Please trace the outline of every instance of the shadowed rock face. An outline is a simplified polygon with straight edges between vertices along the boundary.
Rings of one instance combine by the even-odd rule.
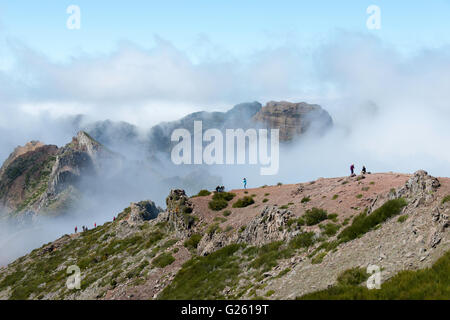
[[[309,131],[316,133],[321,134],[331,127],[333,123],[331,116],[323,109],[318,105],[313,105],[302,102],[300,103],[292,103],[284,101],[280,102],[271,101],[254,116],[254,120],[257,122],[263,123],[267,128],[278,129],[280,130],[280,140],[284,141],[288,141]]]
[[[135,224],[140,223],[151,220],[157,218],[160,211],[156,206],[154,202],[150,201],[142,201],[138,203],[132,203],[130,207],[130,214],[127,220],[129,224]]]

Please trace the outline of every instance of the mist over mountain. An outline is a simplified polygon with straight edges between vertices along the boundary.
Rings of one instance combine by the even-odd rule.
[[[20,239],[20,234],[27,233],[29,238],[50,239],[78,225],[90,225],[110,220],[113,212],[119,212],[132,201],[149,198],[162,206],[169,190],[176,188],[182,189],[192,195],[203,189],[213,189],[234,179],[238,182],[241,178],[239,170],[233,175],[224,173],[224,165],[209,165],[177,166],[171,162],[171,150],[175,144],[170,137],[175,129],[183,128],[194,134],[194,121],[202,121],[204,132],[212,127],[225,133],[226,129],[272,128],[284,131],[284,143],[296,141],[314,127],[321,128],[322,135],[332,128],[332,120],[326,111],[319,107],[302,103],[293,108],[293,104],[281,101],[275,113],[257,102],[240,104],[225,112],[199,112],[191,114],[177,121],[161,123],[144,132],[135,126],[124,122],[101,121],[87,122],[82,115],[63,120],[71,124],[70,129],[80,130],[76,137],[62,147],[31,141],[23,147],[17,147],[0,169],[0,203],[3,209],[1,222],[8,226],[2,237],[5,244],[12,233]],[[25,241],[16,240],[3,254],[9,256],[6,252],[23,252],[28,246]],[[241,169],[250,171],[252,165],[240,165]],[[263,112],[271,121],[259,116]],[[243,148],[250,148],[248,143]]]

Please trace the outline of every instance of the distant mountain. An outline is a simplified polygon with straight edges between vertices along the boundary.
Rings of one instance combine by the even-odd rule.
[[[79,192],[77,188],[77,184],[82,176],[93,176],[99,173],[108,160],[119,161],[120,157],[95,140],[85,132],[81,131],[69,144],[61,148],[53,145],[45,145],[40,142],[31,142],[22,147],[17,147],[5,162],[0,170],[0,203],[8,212],[17,217],[24,218],[38,213],[43,214],[62,213],[70,207],[70,203],[77,200]]]
[[[306,133],[322,134],[334,124],[328,113],[319,106],[305,103],[270,102],[264,107],[258,102],[238,104],[226,112],[196,112],[176,121],[161,123],[151,128],[147,134],[143,134],[134,126],[125,122],[100,121],[81,126],[82,116],[74,117],[73,126],[80,126],[81,130],[72,142],[61,148],[34,141],[16,149],[5,162],[0,170],[0,207],[4,207],[9,214],[22,218],[39,213],[48,215],[65,213],[80,196],[80,191],[77,186],[83,177],[97,177],[103,179],[101,169],[109,166],[107,162],[121,162],[126,159],[126,167],[122,162],[123,172],[115,179],[122,179],[127,175],[132,181],[134,176],[152,181],[153,194],[162,193],[156,189],[165,190],[172,188],[181,188],[192,194],[205,187],[212,188],[222,183],[221,177],[209,174],[206,168],[194,167],[176,168],[169,160],[171,150],[175,143],[171,141],[172,132],[176,129],[183,128],[193,133],[195,121],[202,121],[203,131],[213,128],[221,130],[258,128],[279,129],[281,141],[286,142],[300,138]],[[109,150],[120,150],[123,157]]]
[[[283,102],[271,102],[263,107],[259,102],[242,103],[235,106],[227,112],[197,112],[188,115],[179,120],[161,123],[151,128],[144,138],[139,138],[137,128],[124,122],[99,121],[80,128],[86,131],[97,140],[106,145],[110,146],[114,145],[127,146],[135,145],[140,150],[145,149],[149,158],[159,153],[169,154],[174,144],[171,140],[171,135],[174,130],[180,128],[186,129],[193,134],[195,121],[202,121],[203,131],[213,128],[223,131],[227,129],[241,129],[257,128],[280,129],[280,140],[284,142],[295,140],[306,133],[322,134],[333,126],[333,121],[329,113],[318,105],[312,105],[304,102],[298,103]]]
[[[309,132],[321,135],[333,126],[333,121],[328,112],[318,105],[307,104],[303,102],[299,103],[292,103],[284,101],[279,102],[271,101],[255,115],[253,119],[257,122],[264,123],[266,127],[280,129],[280,139],[283,141],[290,141],[308,132]]]

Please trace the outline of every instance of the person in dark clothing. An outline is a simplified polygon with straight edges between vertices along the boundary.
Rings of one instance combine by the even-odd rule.
[[[350,167],[352,177],[354,174],[355,167],[353,163]]]
[[[76,225],[75,230],[75,232],[76,234],[78,229]]]
[[[362,174],[366,174],[367,172],[366,168],[364,165],[362,169]]]

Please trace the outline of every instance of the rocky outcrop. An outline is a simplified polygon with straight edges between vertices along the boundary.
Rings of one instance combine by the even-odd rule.
[[[133,225],[135,224],[139,224],[145,221],[150,221],[148,220],[156,219],[160,211],[160,209],[156,207],[155,203],[151,201],[142,201],[138,203],[131,203],[130,208],[130,213],[127,220],[128,223]]]
[[[263,124],[269,128],[280,130],[280,141],[288,141],[293,139],[297,136],[304,134],[308,131],[312,131],[320,134],[332,126],[333,122],[331,116],[323,109],[318,105],[313,105],[302,102],[300,103],[292,103],[284,101],[279,102],[271,101],[254,116],[254,120]]]
[[[396,197],[401,198],[414,199],[414,205],[418,206],[427,202],[431,201],[434,197],[434,192],[440,187],[440,183],[438,179],[431,176],[424,170],[420,170],[414,173],[414,174],[403,187],[396,192]]]
[[[171,190],[169,195],[166,199],[167,208],[165,212],[161,213],[158,217],[157,222],[164,222],[168,223],[170,228],[174,229],[178,237],[182,238],[186,238],[190,236],[193,232],[196,221],[195,216],[192,215],[193,210],[193,206],[186,194],[184,190],[175,189],[177,190]]]
[[[288,239],[289,234],[286,228],[289,220],[295,216],[288,209],[281,209],[276,206],[271,207],[267,206],[262,211],[260,215],[255,218],[249,223],[244,231],[239,234],[236,242],[241,243],[248,243],[252,245],[260,246],[275,241],[280,241]]]
[[[254,218],[241,233],[235,233],[231,236],[225,233],[213,233],[204,235],[198,247],[198,251],[200,255],[207,255],[227,245],[234,243],[244,243],[253,246],[261,246],[270,242],[287,240],[297,233],[297,231],[289,232],[287,226],[290,219],[294,217],[291,211],[285,209],[281,209],[276,206],[266,206],[257,217]]]

